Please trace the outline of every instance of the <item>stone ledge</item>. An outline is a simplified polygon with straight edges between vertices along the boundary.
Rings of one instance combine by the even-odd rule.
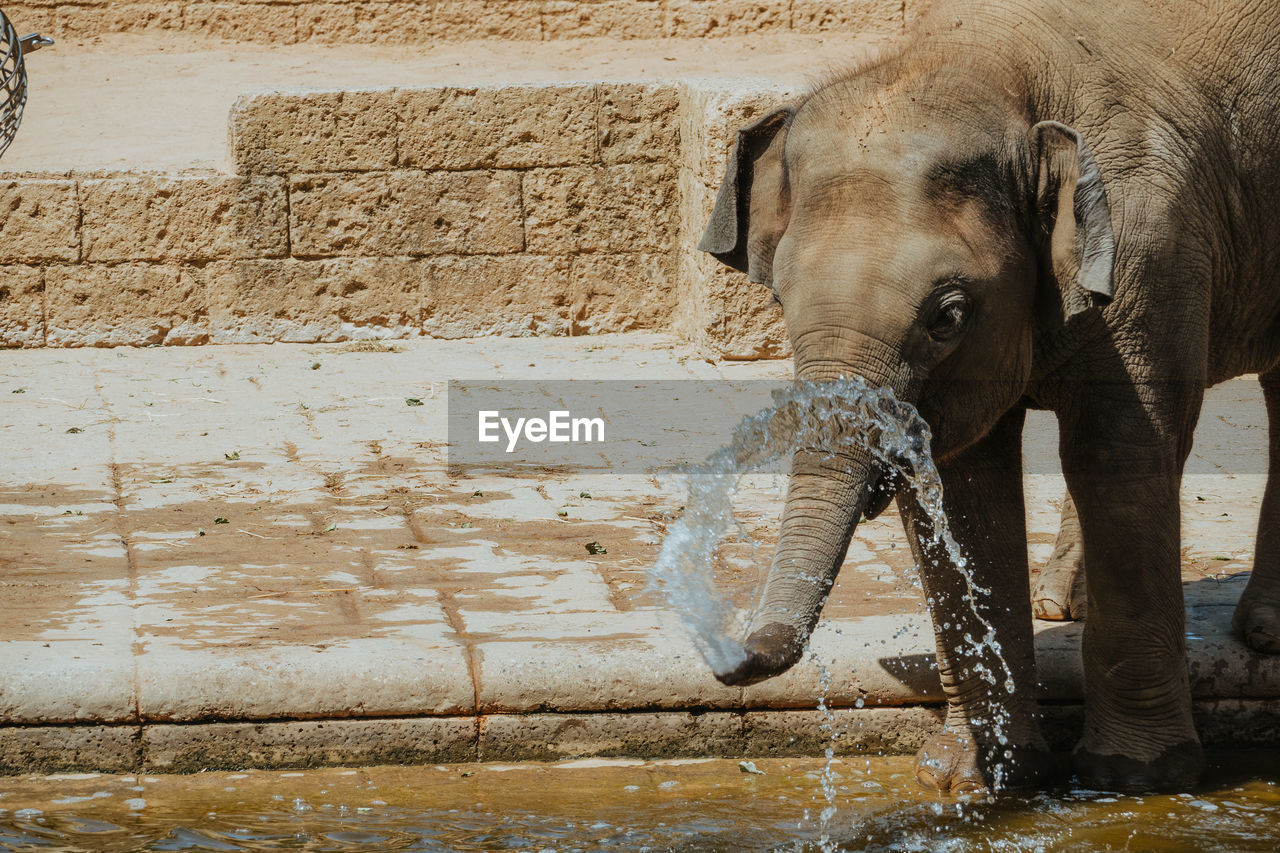
[[[554,761],[583,758],[760,757],[817,756],[830,746],[838,756],[913,754],[942,723],[942,709],[931,705],[899,708],[838,709],[829,718],[819,711],[569,713],[299,721],[99,726],[0,726],[0,774],[71,772],[147,772],[192,773],[204,770],[277,769],[388,764],[420,764],[480,761]],[[1198,729],[1206,748],[1234,749],[1274,744],[1280,725],[1280,700],[1199,700],[1193,705]],[[1050,705],[1042,710],[1042,725],[1054,750],[1068,752],[1078,738],[1084,715],[1080,705]]]

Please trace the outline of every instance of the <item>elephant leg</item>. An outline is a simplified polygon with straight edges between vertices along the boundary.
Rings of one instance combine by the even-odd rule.
[[[1035,685],[1036,679],[1026,544],[1021,449],[1024,409],[1010,411],[987,437],[941,467],[945,508],[976,585],[991,592],[971,597],[963,574],[933,537],[933,527],[909,488],[899,495],[900,512],[920,570],[936,636],[939,671],[947,703],[945,726],[918,752],[915,774],[921,785],[947,793],[972,793],[1037,782],[1053,772],[1053,762],[1036,721]]]
[[[1063,499],[1060,527],[1053,553],[1040,572],[1031,594],[1033,614],[1036,618],[1053,621],[1069,621],[1085,619],[1087,599],[1085,581],[1084,546],[1076,508],[1070,494],[1066,493]]]
[[[1280,370],[1273,370],[1261,379],[1269,420],[1269,467],[1258,527],[1253,572],[1234,613],[1233,629],[1250,647],[1261,652],[1280,653]]]
[[[1181,580],[1179,491],[1183,464],[1189,452],[1202,389],[1193,383],[1169,383],[1170,388],[1149,388],[1143,403],[1139,394],[1107,400],[1105,390],[1095,390],[1064,423],[1061,451],[1068,485],[1077,507],[1084,541],[1089,614],[1084,626],[1082,650],[1085,694],[1085,727],[1075,751],[1076,772],[1086,785],[1111,791],[1180,790],[1196,782],[1205,764],[1193,722],[1185,639],[1185,611]],[[1110,390],[1124,394],[1118,382]],[[1160,393],[1169,400],[1151,402]]]

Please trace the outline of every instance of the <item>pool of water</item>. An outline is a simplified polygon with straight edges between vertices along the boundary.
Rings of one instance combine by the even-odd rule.
[[[222,851],[597,851],[829,850],[1012,851],[1275,851],[1280,844],[1280,752],[1217,753],[1207,784],[1191,792],[1138,797],[1066,788],[1047,793],[1003,797],[995,803],[941,799],[914,785],[909,757],[837,760],[832,767],[836,812],[824,827],[820,816],[828,804],[821,782],[825,762],[808,759],[754,760],[756,774],[744,771],[736,760],[664,761],[580,761],[555,764],[463,765],[198,774],[191,776],[120,776],[88,774],[0,778],[0,850],[61,851],[205,850]]]

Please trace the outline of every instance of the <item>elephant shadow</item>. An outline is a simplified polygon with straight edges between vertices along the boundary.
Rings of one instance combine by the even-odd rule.
[[[1187,610],[1186,627],[1187,654],[1197,727],[1206,746],[1221,748],[1274,747],[1280,722],[1280,656],[1256,652],[1235,635],[1231,624],[1232,612],[1250,574],[1246,571],[1219,578],[1209,577],[1183,582]],[[1057,750],[1069,750],[1081,732],[1085,691],[1081,653],[1084,622],[1054,622],[1035,620],[1038,693],[1043,728],[1051,746]],[[934,704],[943,698],[935,656],[930,651],[877,658],[880,668],[923,704]]]

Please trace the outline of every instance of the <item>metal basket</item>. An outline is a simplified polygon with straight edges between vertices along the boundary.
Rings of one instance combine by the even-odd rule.
[[[27,95],[27,79],[23,56],[23,43],[8,18],[0,11],[0,76],[0,157],[13,140],[20,122]]]

